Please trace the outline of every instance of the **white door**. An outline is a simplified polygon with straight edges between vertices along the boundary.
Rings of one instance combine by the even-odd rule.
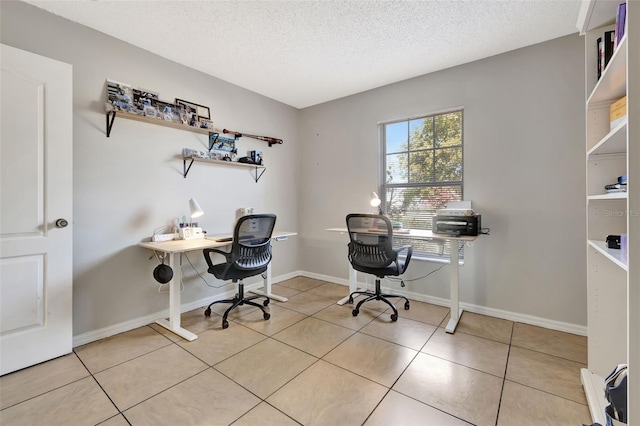
[[[0,45],[0,313],[0,374],[4,374],[72,352],[72,66],[5,45]]]

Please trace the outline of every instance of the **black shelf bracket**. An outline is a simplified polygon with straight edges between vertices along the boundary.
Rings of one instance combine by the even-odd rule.
[[[183,177],[186,178],[190,169],[194,162],[194,158],[183,158]],[[261,166],[256,166],[253,171],[252,176],[256,183],[257,183],[262,176],[266,170],[266,168]]]
[[[185,157],[183,160],[183,177],[186,178],[189,171],[194,161],[193,157],[187,167],[187,160]]]
[[[116,116],[116,112],[117,111],[113,110],[106,113],[106,136],[109,137],[111,132],[112,127]]]
[[[261,172],[258,175],[258,167],[255,167],[255,182],[257,183],[266,170],[266,168],[262,168]]]

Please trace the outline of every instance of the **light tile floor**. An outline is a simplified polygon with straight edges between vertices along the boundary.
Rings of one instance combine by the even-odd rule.
[[[265,322],[258,308],[244,306],[232,315],[229,329],[221,329],[221,304],[209,319],[203,316],[204,308],[184,313],[182,326],[198,334],[198,339],[190,343],[154,324],[75,348],[73,353],[36,366],[0,377],[0,423],[4,426],[20,425],[231,425],[455,425],[575,425],[591,422],[580,380],[579,369],[586,366],[586,338],[537,327],[465,312],[454,335],[444,333],[450,309],[412,300],[410,310],[399,309],[399,321],[392,323],[385,305],[375,301],[365,304],[357,317],[352,317],[352,305],[337,306],[336,300],[347,293],[346,287],[300,276],[273,286],[274,293],[289,296],[288,303],[271,302],[271,319]]]

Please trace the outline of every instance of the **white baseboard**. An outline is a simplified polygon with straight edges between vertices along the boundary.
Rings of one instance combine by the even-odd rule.
[[[103,328],[73,336],[73,348],[92,342],[137,328],[154,323],[157,319],[164,318],[168,318],[169,314],[168,308],[158,312]],[[181,312],[184,313],[207,305],[215,301],[233,297],[236,292],[235,286],[234,288],[214,296],[201,299],[181,305]],[[272,285],[302,275],[298,270],[290,273],[284,274],[276,277],[272,277]],[[245,284],[245,290],[261,289],[263,286],[262,281],[251,284]]]
[[[463,302],[460,302],[460,307],[467,311],[479,314],[541,327],[583,336],[587,336],[587,327],[580,325],[557,321],[535,316],[481,306]],[[449,307],[450,305],[449,299],[446,299],[408,291],[404,289],[395,287],[385,287],[383,283],[382,291],[392,291],[395,293],[403,295],[410,299],[442,306]],[[319,274],[300,271],[299,275],[320,280],[348,286],[349,280]],[[363,283],[359,282],[357,287],[373,289],[373,283]]]
[[[561,322],[544,318],[460,302],[460,307],[466,311],[555,330],[583,336],[587,336],[587,327],[579,325]],[[73,347],[79,346],[153,323],[160,318],[167,318],[169,314],[168,308],[165,310],[100,329],[77,335],[73,337]],[[295,271],[272,278],[272,285],[298,276],[302,276],[332,283],[348,286],[350,280],[304,271]],[[392,291],[405,296],[410,299],[442,306],[449,307],[449,299],[440,298],[396,288],[383,287],[383,291]],[[209,304],[214,301],[232,297],[235,293],[235,288],[223,293],[181,305],[181,312],[187,312]],[[262,288],[262,281],[257,283],[245,285],[246,290]],[[372,284],[359,283],[360,288],[372,288]]]

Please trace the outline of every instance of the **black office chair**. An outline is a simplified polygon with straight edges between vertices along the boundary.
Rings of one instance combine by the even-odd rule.
[[[233,304],[224,313],[222,321],[222,328],[226,329],[229,325],[227,319],[229,312],[238,306],[246,304],[258,307],[262,310],[264,319],[268,320],[271,316],[261,305],[251,301],[261,297],[266,299],[262,305],[266,306],[271,302],[267,296],[261,295],[245,297],[243,279],[264,273],[272,257],[271,238],[277,216],[273,214],[256,214],[241,217],[237,222],[234,229],[231,251],[227,252],[211,248],[202,250],[208,266],[208,272],[212,274],[217,278],[223,280],[231,279],[234,283],[238,282],[238,292],[233,299],[222,300],[211,303],[205,311],[205,316],[211,316],[211,306],[217,303],[229,303]],[[227,262],[214,265],[211,259],[211,253],[223,254]]]
[[[357,316],[362,305],[371,300],[379,300],[384,302],[392,308],[393,312],[391,316],[391,321],[397,321],[398,317],[397,307],[386,298],[401,298],[405,300],[404,309],[407,310],[411,307],[409,301],[405,296],[393,294],[385,294],[381,292],[380,280],[387,276],[398,276],[404,273],[410,261],[412,254],[412,246],[407,245],[394,250],[392,246],[393,238],[393,230],[391,222],[386,216],[370,214],[349,214],[346,218],[350,239],[348,247],[348,259],[355,270],[376,276],[375,285],[375,292],[365,291],[356,291],[350,294],[348,301],[352,304],[355,295],[363,295],[367,297],[360,301],[352,312],[352,316]],[[404,259],[399,258],[399,254],[406,250],[406,255]]]

